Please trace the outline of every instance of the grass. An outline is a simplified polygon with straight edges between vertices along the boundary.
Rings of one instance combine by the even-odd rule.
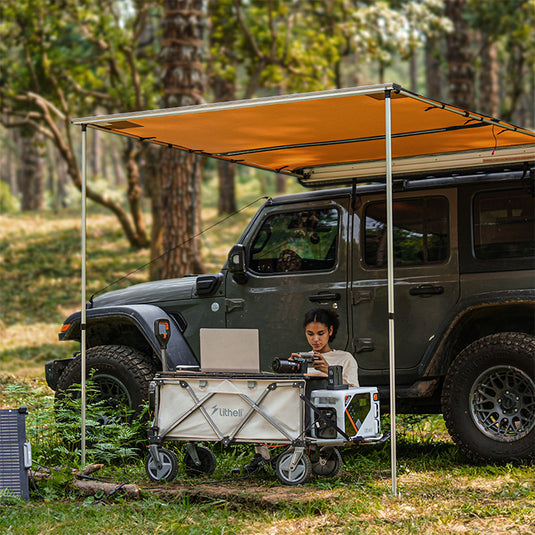
[[[107,437],[107,456],[97,450],[91,451],[91,461],[108,460],[98,476],[116,482],[134,482],[142,488],[142,498],[131,502],[119,494],[104,500],[79,497],[67,484],[71,474],[60,470],[51,481],[38,483],[29,502],[1,497],[0,534],[142,534],[147,533],[208,534],[253,533],[266,534],[307,533],[420,534],[535,534],[535,466],[472,466],[466,462],[450,439],[440,416],[399,417],[398,450],[398,498],[391,495],[389,446],[343,449],[344,463],[340,474],[334,479],[317,478],[297,488],[281,486],[272,470],[257,473],[247,480],[233,482],[232,469],[243,466],[252,454],[251,447],[214,448],[219,463],[214,476],[194,482],[185,475],[182,463],[177,480],[170,484],[152,484],[145,473],[143,455],[109,456],[120,441]],[[75,212],[0,215],[0,408],[28,406],[27,432],[34,451],[34,464],[78,466],[77,449],[59,434],[53,408],[53,392],[45,385],[43,364],[49,359],[68,357],[77,346],[57,342],[57,332],[65,316],[79,309],[79,214]],[[90,206],[88,224],[88,286],[93,292],[149,260],[147,251],[132,251],[126,243],[114,218]],[[211,270],[217,270],[257,205],[202,237],[204,260]],[[216,222],[214,188],[207,188],[204,227]],[[240,205],[244,205],[260,193],[242,184]],[[147,279],[146,269],[133,275],[133,282]]]

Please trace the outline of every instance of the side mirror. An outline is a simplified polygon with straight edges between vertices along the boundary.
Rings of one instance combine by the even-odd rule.
[[[239,284],[243,284],[247,281],[246,266],[246,255],[245,248],[243,244],[237,244],[232,247],[229,253],[227,263],[229,272],[233,273],[233,280]]]

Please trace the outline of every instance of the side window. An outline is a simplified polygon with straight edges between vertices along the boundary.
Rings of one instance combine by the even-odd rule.
[[[484,192],[475,196],[473,207],[473,226],[474,248],[476,257],[482,259],[496,259],[535,256],[535,229],[534,200],[528,191],[504,191]]]
[[[445,262],[449,256],[449,205],[446,198],[437,196],[424,198],[398,200],[393,203],[394,233],[394,266],[410,266],[432,264]],[[381,202],[371,203],[366,207],[365,216],[364,263],[371,268],[385,268],[387,264],[386,225],[386,202]]]
[[[339,215],[337,210],[333,208],[319,210],[307,210],[274,214],[266,219],[252,243],[250,254],[250,267],[254,272],[262,273],[302,272],[322,270],[330,270],[335,266],[337,257],[337,242],[339,222]]]

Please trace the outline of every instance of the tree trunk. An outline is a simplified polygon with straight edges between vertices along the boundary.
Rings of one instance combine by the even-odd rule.
[[[208,3],[208,15],[211,20],[209,41],[211,49],[215,49],[224,55],[224,62],[218,64],[218,69],[213,69],[213,63],[209,60],[209,78],[215,101],[219,102],[236,100],[236,80],[237,60],[234,52],[236,32],[236,17],[231,3],[226,4],[212,1]],[[236,212],[235,183],[235,166],[224,161],[218,161],[219,192],[218,205],[219,214]]]
[[[221,160],[218,163],[219,189],[218,210],[219,214],[236,212],[235,181],[235,165]],[[214,76],[211,83],[216,102],[235,100],[235,94],[236,88],[233,80],[226,80],[220,77]]]
[[[520,101],[522,95],[526,72],[526,51],[524,45],[520,45],[509,37],[506,44],[510,57],[506,67],[508,83],[506,93],[505,105],[502,105],[501,118],[507,121],[511,121],[514,113]],[[533,64],[528,64],[529,67],[528,72],[533,71]]]
[[[428,37],[425,48],[426,81],[426,94],[428,97],[441,101],[443,98],[443,79],[441,65],[441,61],[440,40],[435,37]]]
[[[483,43],[480,54],[481,62],[481,69],[479,75],[479,100],[478,111],[492,117],[499,117],[499,69],[497,61],[497,51],[495,43],[489,42],[485,35],[483,37]]]
[[[198,166],[195,155],[173,149],[161,147],[162,211],[162,239],[165,255],[162,260],[162,278],[179,277],[189,273],[199,273],[204,271],[200,257],[200,253],[192,236],[198,232],[200,218],[200,195]],[[164,14],[162,40],[164,103],[165,107],[189,105],[201,103],[204,89],[203,70],[202,66],[204,14],[202,0],[164,0]]]
[[[417,52],[416,48],[412,48],[410,53],[409,62],[410,87],[412,92],[418,92],[418,61]]]
[[[5,130],[7,133],[7,139],[12,149],[7,151],[7,164],[5,170],[7,170],[7,182],[9,185],[10,191],[13,196],[17,196],[19,192],[17,177],[17,169],[19,162],[16,153],[16,149],[18,145],[19,132],[18,129],[9,129]]]
[[[198,195],[196,191],[195,162],[190,154],[170,148],[162,148],[161,153],[162,193],[162,243],[165,255],[162,259],[162,278],[173,278],[191,274],[202,273],[204,269],[193,236],[198,233],[199,210]]]
[[[138,155],[139,145],[130,139],[128,139],[124,155],[127,172],[127,195],[135,231],[136,241],[140,247],[147,247],[149,243],[147,236],[141,204],[142,196],[142,189],[140,183],[138,159]]]
[[[446,57],[448,64],[448,77],[449,99],[452,104],[464,109],[474,109],[474,73],[471,64],[471,59],[469,51],[470,42],[468,25],[463,16],[466,0],[446,0],[446,15],[451,19],[454,26],[454,31],[447,34],[446,39],[447,48]]]
[[[235,182],[235,176],[236,172],[235,165],[224,161],[218,161],[219,189],[218,210],[219,214],[228,213],[233,213],[236,209]],[[235,84],[231,81],[227,81],[219,79],[212,84],[216,101],[229,101],[235,99]]]
[[[143,168],[144,178],[144,182],[147,193],[151,200],[152,225],[151,230],[151,250],[150,257],[152,260],[150,264],[150,280],[160,280],[162,277],[162,258],[160,258],[163,252],[162,229],[162,190],[160,162],[160,148],[153,144],[148,144],[143,146],[143,158],[145,162]]]
[[[19,179],[18,181],[21,193],[21,209],[25,211],[43,210],[44,206],[44,177],[43,173],[42,136],[34,132],[23,132],[19,140],[20,154]]]
[[[110,149],[109,154],[111,161],[113,173],[113,180],[110,182],[116,187],[122,186],[125,182],[124,170],[122,162],[119,156],[119,152],[116,146],[114,146]],[[122,141],[126,143],[126,140],[119,140]]]
[[[287,179],[286,175],[281,174],[277,173],[276,178],[276,193],[280,195],[286,193],[286,179]]]
[[[228,162],[222,161],[218,161],[219,189],[218,210],[219,214],[229,214],[235,212],[237,208],[236,204],[235,187],[235,165]]]

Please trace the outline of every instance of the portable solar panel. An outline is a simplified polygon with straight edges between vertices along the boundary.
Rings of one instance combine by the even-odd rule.
[[[24,406],[18,409],[4,409],[0,410],[0,496],[3,494],[21,496],[25,501],[29,499],[28,469],[31,468],[31,446],[26,440],[26,423],[25,418],[28,411]]]

